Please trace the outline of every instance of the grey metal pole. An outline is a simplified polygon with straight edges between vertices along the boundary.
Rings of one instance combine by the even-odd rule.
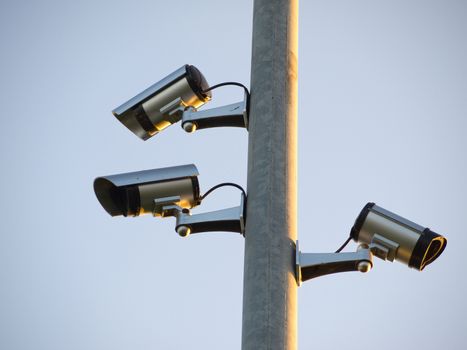
[[[297,110],[298,0],[255,0],[254,4],[249,139],[247,220],[245,235],[244,291],[243,300],[242,350],[274,349],[295,350],[297,346],[297,287],[294,275],[294,247],[297,236]]]

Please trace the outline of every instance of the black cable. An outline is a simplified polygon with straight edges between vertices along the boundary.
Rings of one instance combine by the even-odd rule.
[[[340,253],[350,241],[352,238],[350,235],[347,240],[337,249],[335,253]]]
[[[219,87],[230,85],[232,85],[242,87],[247,95],[248,99],[250,95],[249,91],[246,86],[240,83],[236,82],[225,82],[223,83],[217,84],[210,87],[202,91],[204,93],[215,89]]]
[[[201,196],[200,200],[202,201],[203,200],[212,192],[217,189],[221,187],[227,186],[231,186],[236,188],[242,191],[243,194],[246,198],[246,193],[244,189],[239,185],[234,183],[222,183],[215,186],[208,190],[205,194]]]

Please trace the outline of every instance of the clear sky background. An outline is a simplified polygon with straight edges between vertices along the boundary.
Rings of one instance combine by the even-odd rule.
[[[241,129],[212,129],[186,135],[178,124],[144,143],[113,118],[111,110],[187,62],[196,65],[212,84],[231,80],[250,84],[252,1],[4,1],[0,2],[1,201],[0,240],[0,348],[7,350],[240,349],[244,240],[237,234],[213,233],[181,239],[174,231],[174,219],[134,218],[110,218],[97,201],[91,185],[96,176],[190,163],[198,165],[202,192],[219,182],[232,181],[246,186],[247,132]],[[300,1],[299,80],[299,238],[302,252],[332,252],[344,241],[359,211],[369,200],[447,236],[448,244],[444,254],[421,273],[398,263],[386,263],[376,258],[374,268],[369,274],[351,273],[328,276],[303,284],[299,291],[299,349],[464,349],[466,341],[467,283],[466,261],[467,135],[467,3],[463,1],[308,1]],[[225,188],[210,196],[194,213],[238,205],[239,196],[237,190]],[[208,108],[241,100],[242,90],[231,87],[216,90]]]

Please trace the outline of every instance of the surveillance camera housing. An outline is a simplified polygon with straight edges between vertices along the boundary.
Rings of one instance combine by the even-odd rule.
[[[189,106],[197,109],[211,99],[211,91],[204,92],[209,86],[205,78],[199,70],[194,65],[185,65],[180,68],[160,81],[154,84],[142,92],[114,110],[112,112],[117,119],[141,139],[146,140],[155,135],[172,124],[178,122],[181,118],[180,107],[182,111]]]
[[[112,216],[137,216],[145,214],[151,214],[155,215],[155,199],[161,199],[174,198],[172,203],[179,207],[189,209],[196,206],[200,203],[200,195],[198,177],[199,173],[195,165],[187,165],[164,168],[106,176],[96,178],[94,182],[94,191],[99,201],[105,210]]]
[[[368,203],[363,209],[357,218],[354,225],[351,230],[351,236],[354,240],[364,244],[368,244],[375,255],[385,260],[397,260],[411,267],[421,271],[429,264],[438,258],[445,248],[447,243],[446,238],[426,228],[412,222],[378,206],[373,203]]]

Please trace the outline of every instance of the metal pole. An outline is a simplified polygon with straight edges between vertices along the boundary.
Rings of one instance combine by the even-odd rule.
[[[294,275],[294,247],[297,236],[297,110],[298,0],[254,0],[251,86],[251,98],[249,128],[248,187],[247,219],[245,237],[245,254],[243,308],[242,343],[242,350],[278,349],[295,350],[297,346],[297,287]]]

